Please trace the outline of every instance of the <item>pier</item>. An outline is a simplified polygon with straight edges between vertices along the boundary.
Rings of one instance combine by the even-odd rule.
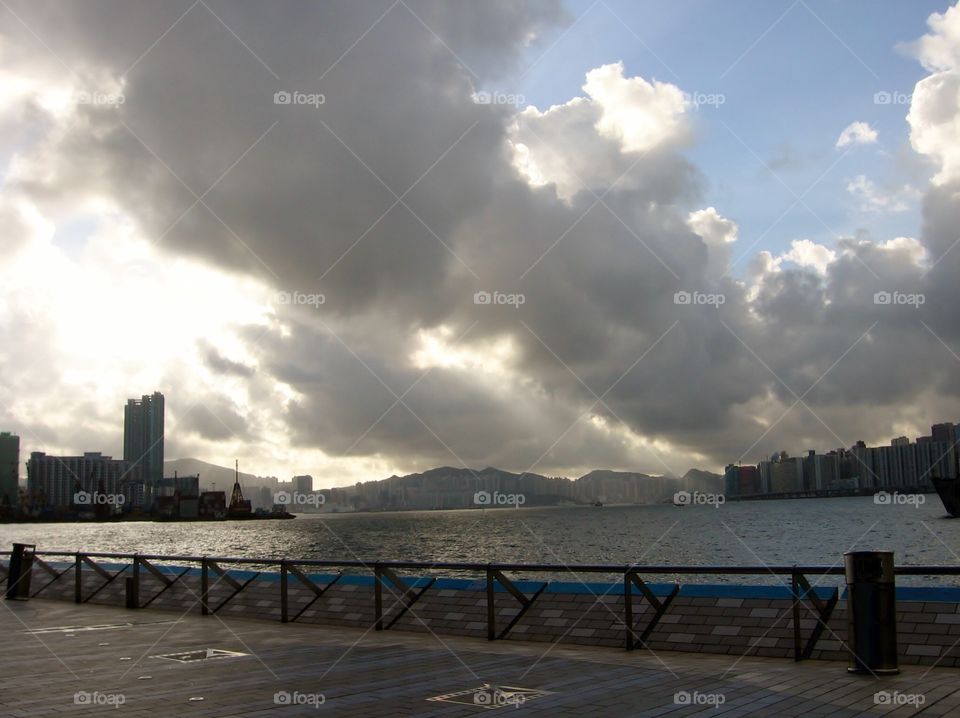
[[[960,588],[898,586],[896,606],[900,675],[850,675],[845,589],[837,585],[843,567],[723,567],[331,561],[37,551],[34,557],[28,601],[5,601],[0,624],[11,642],[4,660],[2,710],[13,717],[55,714],[100,715],[111,695],[131,715],[318,715],[320,710],[342,715],[475,715],[489,709],[520,707],[547,715],[896,715],[948,715],[959,709]],[[727,585],[660,581],[667,577],[762,575],[776,585]],[[903,566],[897,575],[960,575],[958,567]],[[0,573],[5,579],[9,554],[0,554]]]

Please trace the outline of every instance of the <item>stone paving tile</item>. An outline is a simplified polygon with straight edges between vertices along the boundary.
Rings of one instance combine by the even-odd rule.
[[[202,617],[193,612],[134,611],[98,605],[34,600],[27,602],[4,602],[0,622],[6,649],[0,657],[0,715],[21,718],[37,716],[115,716],[119,718],[178,716],[478,716],[488,712],[468,695],[468,704],[428,701],[432,697],[494,685],[528,688],[546,692],[523,703],[522,710],[547,716],[778,716],[899,716],[904,715],[943,716],[960,714],[960,686],[956,669],[904,666],[900,675],[880,678],[847,674],[844,663],[682,653],[479,640],[472,638],[371,630],[369,624],[358,628],[274,623],[223,615]],[[237,651],[248,655],[183,663],[154,656],[210,649]],[[923,696],[923,705],[877,703],[879,690],[895,696]],[[68,627],[73,629],[31,634],[28,629]],[[77,627],[105,625],[116,627],[84,631]]]

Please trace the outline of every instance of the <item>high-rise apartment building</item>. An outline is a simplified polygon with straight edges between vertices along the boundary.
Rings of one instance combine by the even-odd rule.
[[[164,396],[159,391],[151,395],[143,395],[140,400],[130,399],[125,406],[124,417],[124,436],[123,459],[135,467],[131,470],[136,478],[141,478],[150,485],[158,485],[163,477],[164,453]]]
[[[313,491],[313,478],[309,475],[302,475],[293,477],[292,482],[294,491],[303,494],[307,494]]]
[[[28,482],[28,492],[31,503],[41,508],[66,509],[77,505],[76,494],[82,492],[110,497],[109,506],[121,508],[124,501],[114,498],[121,494],[121,480],[130,468],[129,462],[113,459],[98,452],[89,452],[79,456],[49,456],[42,452],[32,452],[27,466]]]
[[[7,506],[17,506],[19,499],[19,459],[20,441],[19,436],[3,431],[0,435],[0,507]]]

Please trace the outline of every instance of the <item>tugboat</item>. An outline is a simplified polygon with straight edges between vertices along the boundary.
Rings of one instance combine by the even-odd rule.
[[[945,478],[938,476],[931,476],[931,480],[949,516],[954,518],[960,516],[960,479],[955,479]]]

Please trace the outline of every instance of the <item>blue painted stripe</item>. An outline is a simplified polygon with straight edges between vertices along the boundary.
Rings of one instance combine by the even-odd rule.
[[[770,585],[684,584],[678,595],[685,597],[763,599],[791,599],[789,587]],[[899,586],[896,590],[896,598],[901,601],[960,603],[960,587],[914,586]],[[566,581],[549,582],[544,592],[550,594],[594,595],[622,596],[623,583],[586,583]],[[486,579],[452,578],[437,578],[431,590],[458,590],[483,591],[486,587]],[[342,585],[374,586],[374,577],[368,575],[344,574],[338,583]],[[523,593],[534,593],[543,586],[543,581],[518,580],[512,583]],[[666,596],[673,590],[675,583],[646,583],[655,596]],[[258,572],[249,570],[228,569],[227,573],[234,579],[246,581]],[[316,584],[322,585],[333,580],[337,574],[332,573],[306,574]],[[157,570],[167,575],[176,575],[183,571],[183,566],[153,564]],[[412,588],[421,588],[429,583],[429,577],[403,577]],[[100,562],[100,566],[109,571],[115,572],[127,566],[129,576],[131,564]],[[280,574],[274,571],[260,572],[258,581],[279,582]],[[814,590],[820,598],[826,600],[832,595],[832,587],[817,586]],[[61,570],[73,565],[73,561],[49,561],[49,566]],[[201,568],[190,568],[187,576],[201,576]],[[499,593],[506,592],[506,588],[497,583],[494,590]],[[637,596],[643,595],[635,585],[631,592]],[[841,599],[847,599],[846,588],[841,591]]]

